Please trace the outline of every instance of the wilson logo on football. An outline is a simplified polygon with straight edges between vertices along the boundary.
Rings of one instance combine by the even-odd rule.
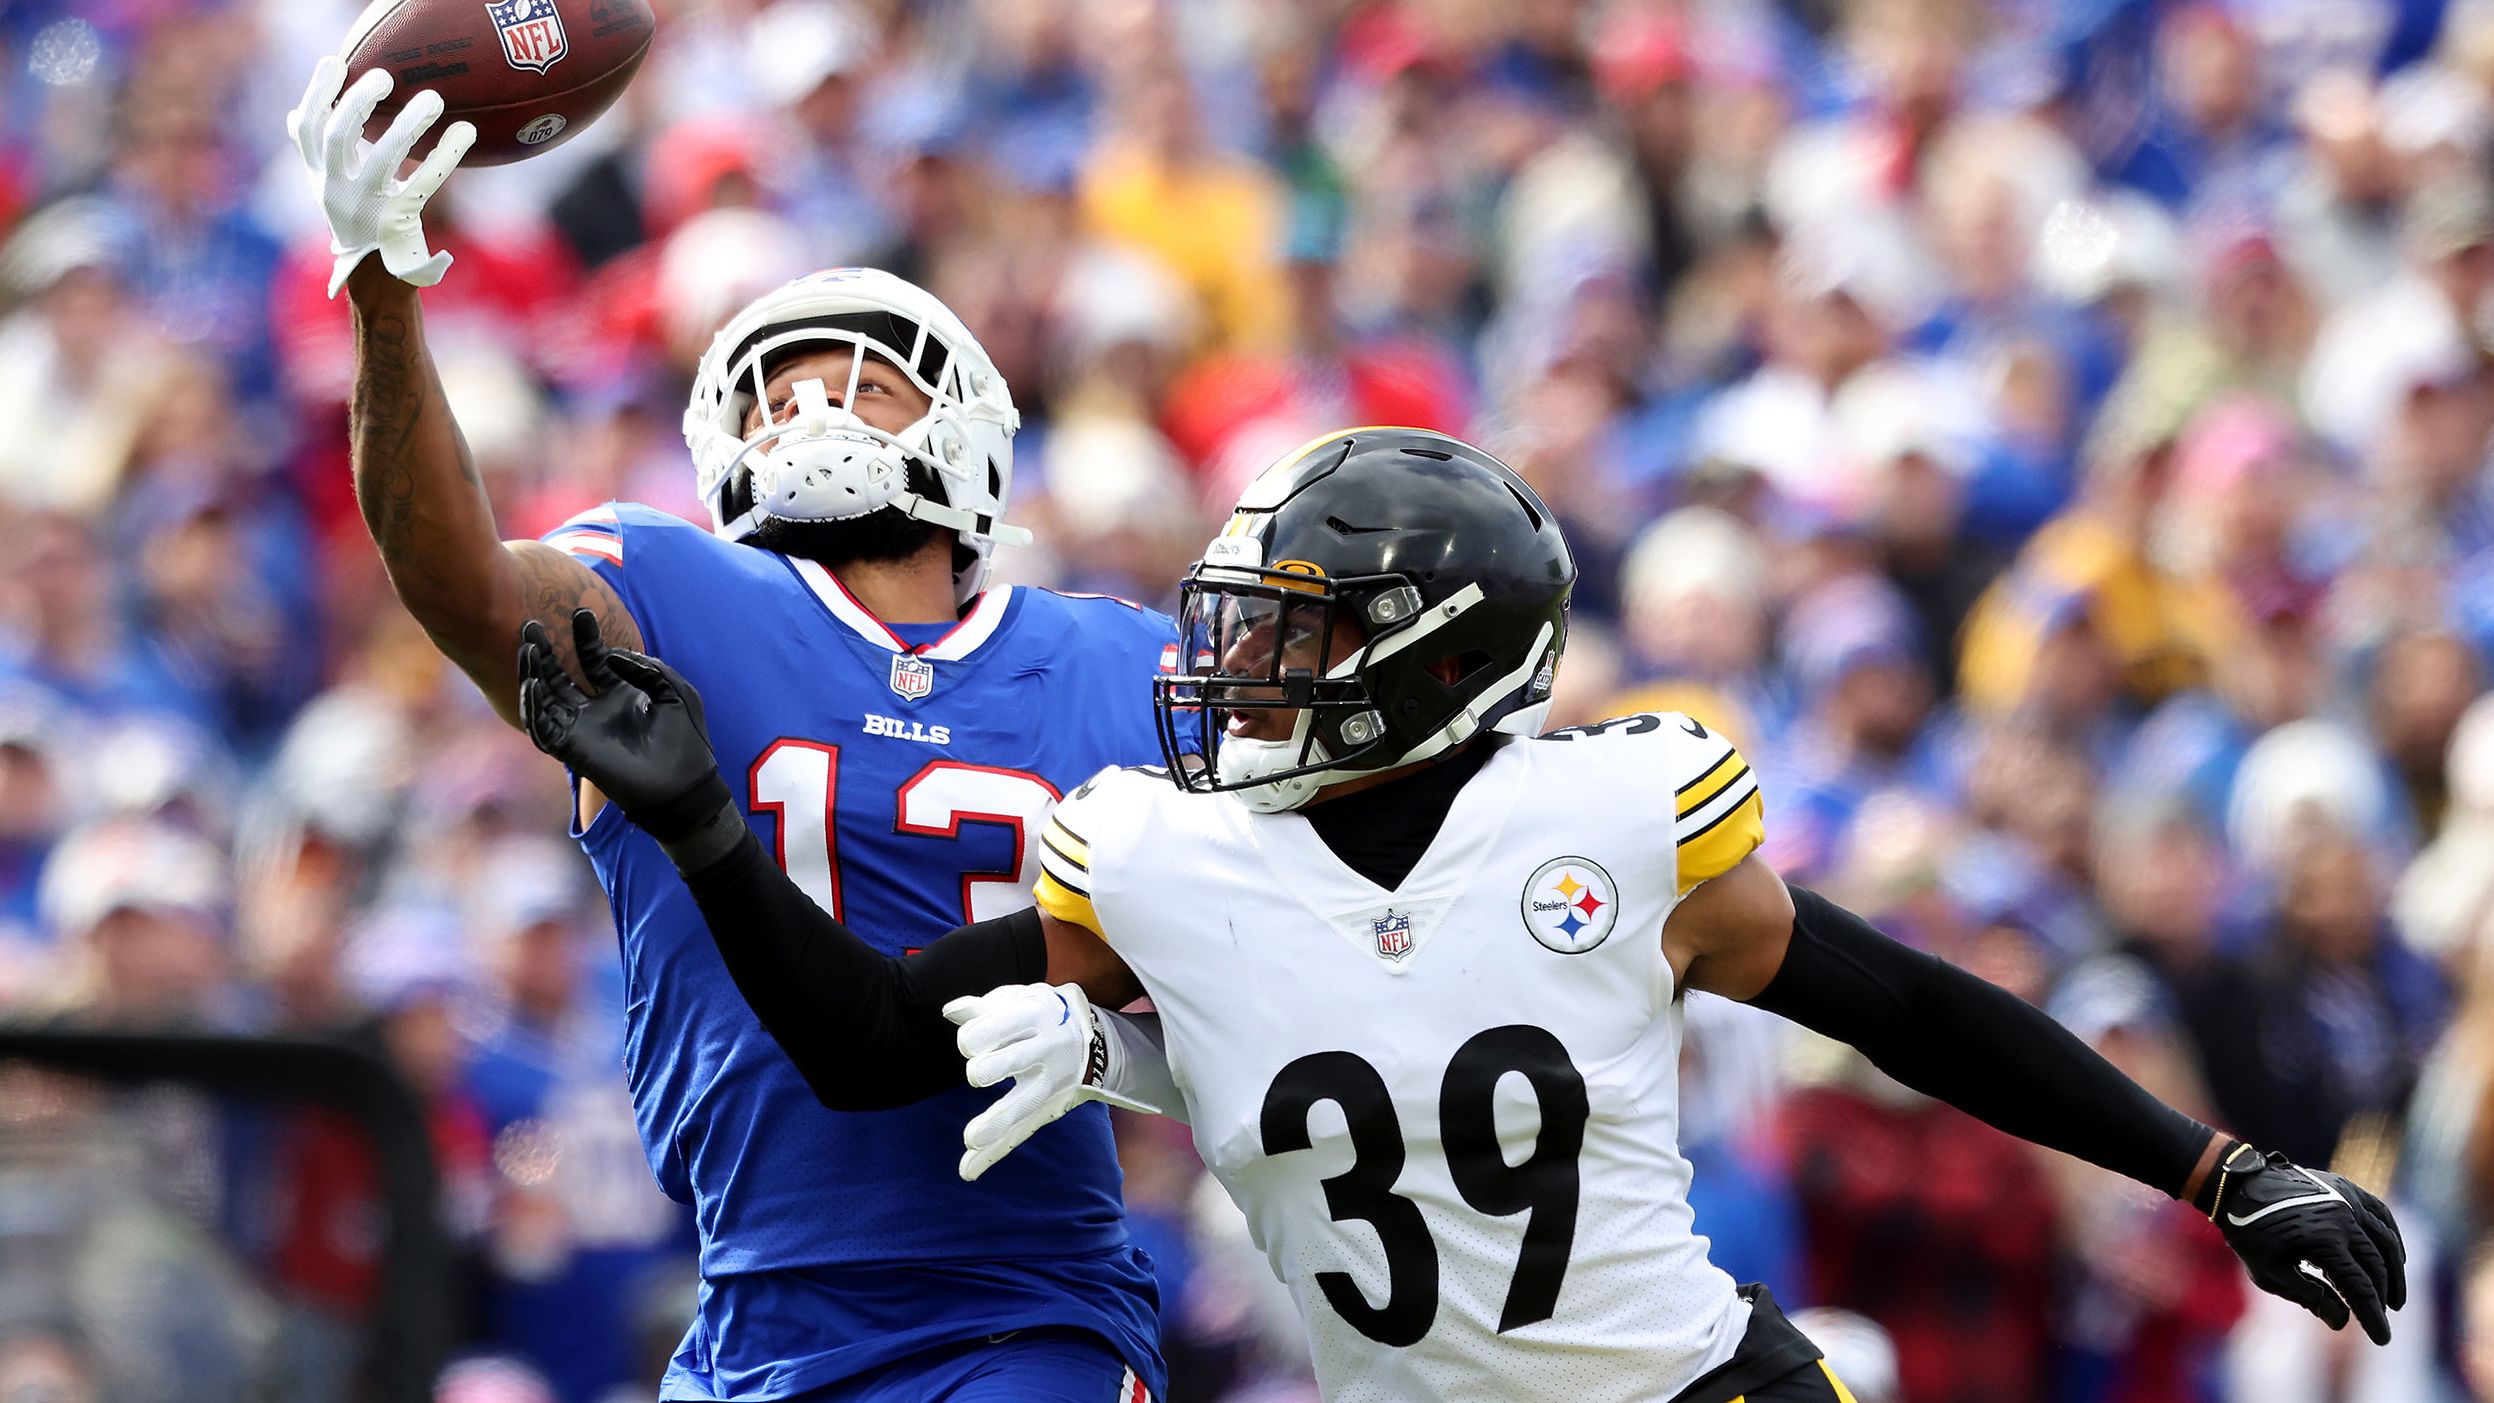
[[[545,73],[569,52],[568,41],[555,0],[486,0],[486,8],[500,38],[507,63],[515,68]]]
[[[1583,857],[1566,856],[1544,863],[1527,882],[1520,902],[1522,919],[1532,937],[1547,948],[1562,954],[1581,954],[1596,948],[1608,937],[1616,923],[1618,888],[1605,869]]]

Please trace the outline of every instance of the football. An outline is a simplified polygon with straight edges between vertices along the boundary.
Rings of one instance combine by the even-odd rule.
[[[506,164],[553,149],[581,131],[616,100],[646,57],[656,24],[648,0],[373,0],[350,31],[342,51],[349,85],[375,66],[391,71],[395,88],[365,129],[367,138],[378,138],[413,94],[431,88],[445,100],[445,114],[416,148],[420,156],[452,121],[468,120],[478,131],[465,165]]]

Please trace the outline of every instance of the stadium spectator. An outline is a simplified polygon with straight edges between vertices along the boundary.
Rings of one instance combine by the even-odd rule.
[[[594,961],[579,877],[553,840],[541,837],[504,848],[469,887],[479,957],[493,975],[493,995],[470,1017],[472,1046],[460,1076],[491,1137],[492,1195],[486,1227],[483,1327],[489,1338],[541,1370],[564,1403],[593,1403],[608,1391],[640,1383],[631,1305],[682,1251],[689,1230],[684,1213],[648,1182],[628,1098],[610,1073],[620,1055],[613,1007],[622,992],[593,974],[612,961]]]
[[[2051,1165],[2075,1268],[2056,1305],[2054,1330],[2064,1352],[2054,1396],[2076,1403],[2187,1403],[2201,1395],[2201,1384],[2250,1295],[2186,1207],[2107,1182],[2099,1169],[2060,1158]],[[2170,1104],[2208,1110],[2192,1050],[2176,1019],[2177,1011],[2151,973],[2118,956],[2083,964],[2063,980],[2048,1009],[2076,1034]]]
[[[125,1030],[205,1031],[236,1022],[227,945],[230,896],[223,854],[194,836],[127,820],[110,820],[81,829],[63,840],[46,864],[38,903],[60,959],[60,981],[53,988],[65,1017],[84,1025]]]
[[[112,498],[163,351],[129,303],[129,290],[116,265],[110,216],[97,198],[73,196],[30,215],[0,247],[0,273],[13,308],[0,323],[0,409],[13,429],[0,444],[0,505],[20,510],[59,510],[92,517]]]

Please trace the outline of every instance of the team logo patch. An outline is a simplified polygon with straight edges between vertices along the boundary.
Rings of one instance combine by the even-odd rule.
[[[892,658],[889,682],[893,691],[902,698],[913,701],[926,697],[931,691],[934,679],[933,665],[923,658],[903,653],[895,653]]]
[[[1386,959],[1399,961],[1411,952],[1413,945],[1410,913],[1390,910],[1384,915],[1371,921],[1377,953]]]
[[[555,0],[485,0],[489,15],[497,30],[507,62],[514,68],[544,73],[568,53],[568,41]]]
[[[1600,945],[1613,930],[1617,916],[1618,888],[1605,869],[1581,856],[1565,856],[1544,863],[1527,882],[1521,900],[1521,915],[1528,932],[1543,946],[1561,954],[1583,954]]]

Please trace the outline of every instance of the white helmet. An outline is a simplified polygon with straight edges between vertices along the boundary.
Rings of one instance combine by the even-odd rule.
[[[955,530],[970,559],[956,574],[956,595],[964,603],[982,589],[996,542],[1027,543],[1029,533],[1000,523],[1012,474],[1011,441],[1020,421],[1002,376],[960,319],[927,291],[880,269],[840,268],[803,276],[759,297],[722,326],[702,358],[682,426],[703,497],[721,537],[742,541],[769,520],[802,522],[846,520],[892,506],[907,516]],[[794,417],[743,434],[746,412],[764,396],[767,366],[796,348],[816,344],[870,351],[900,370],[932,401],[927,414],[896,434],[873,428],[851,412],[862,355],[853,358],[847,391],[835,406],[820,380],[794,386]],[[912,464],[925,474],[912,486]],[[930,480],[941,493],[920,491]]]

